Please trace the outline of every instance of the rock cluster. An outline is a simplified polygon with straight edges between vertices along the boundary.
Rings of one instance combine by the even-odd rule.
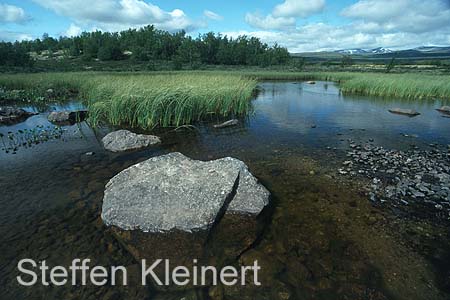
[[[406,151],[389,150],[369,144],[363,145],[357,145],[351,142],[350,147],[352,148],[347,154],[349,159],[343,162],[343,167],[339,169],[339,173],[344,175],[346,174],[355,175],[360,174],[366,176],[371,179],[371,183],[369,196],[372,201],[391,202],[406,205],[412,204],[427,205],[444,212],[446,217],[450,217],[450,148],[446,149],[440,149],[435,145],[431,145],[433,150],[420,150],[414,149]]]

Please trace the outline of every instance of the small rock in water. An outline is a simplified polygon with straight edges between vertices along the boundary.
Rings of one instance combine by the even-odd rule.
[[[450,106],[443,106],[440,108],[436,110],[440,112],[442,113],[449,114],[450,114]]]
[[[420,113],[412,109],[392,108],[394,109],[389,109],[389,112],[396,114],[398,114],[410,116],[415,116],[420,115]]]
[[[313,85],[317,83],[314,81],[308,81],[305,83]]]
[[[54,111],[49,114],[47,118],[49,122],[56,123],[74,123],[83,121],[87,116],[88,112],[86,111]]]
[[[314,124],[310,126],[312,127],[310,128],[314,128],[318,127]]]
[[[92,152],[86,152],[85,155],[88,156],[92,156],[96,153]]]
[[[237,119],[234,119],[227,121],[220,124],[217,124],[212,127],[216,128],[222,128],[227,127],[234,126],[238,124],[238,120]]]
[[[153,145],[161,143],[161,141],[159,137],[151,135],[136,134],[127,130],[119,130],[110,133],[105,136],[102,140],[103,145],[105,149],[114,152],[118,152],[139,149]]]
[[[35,115],[35,113],[31,113],[26,111],[22,109],[18,109],[13,107],[0,107],[0,124],[12,125],[13,124],[21,122],[25,120],[29,117],[33,115]]]

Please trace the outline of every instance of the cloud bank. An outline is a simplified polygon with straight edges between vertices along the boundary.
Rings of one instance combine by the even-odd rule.
[[[254,13],[247,13],[246,22],[257,30],[253,31],[234,31],[225,33],[234,36],[244,34],[261,38],[265,42],[272,43],[276,42],[294,52],[323,51],[341,49],[387,47],[395,49],[415,47],[425,45],[450,45],[450,1],[444,0],[429,0],[425,1],[417,0],[360,0],[342,10],[338,15],[345,21],[340,25],[335,25],[324,22],[308,22],[308,18],[302,26],[297,26],[297,21],[320,13],[327,8],[324,0],[304,1],[287,0],[274,7],[271,14],[264,16]]]
[[[90,0],[32,0],[36,3],[61,15],[69,18],[79,25],[86,27],[93,27],[107,31],[112,31],[121,30],[133,27],[140,27],[151,23],[160,29],[171,31],[185,30],[189,32],[205,25],[201,23],[192,21],[181,9],[175,9],[171,11],[165,11],[153,4],[139,0],[98,0],[94,1]]]

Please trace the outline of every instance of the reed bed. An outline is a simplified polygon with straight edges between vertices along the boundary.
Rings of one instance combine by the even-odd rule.
[[[102,121],[106,121],[113,125],[127,125],[146,129],[158,126],[178,126],[192,123],[209,117],[220,117],[244,115],[252,109],[250,100],[257,83],[254,79],[237,75],[173,73],[137,74],[128,73],[112,74],[86,73],[51,73],[49,74],[14,75],[0,76],[0,86],[8,89],[39,90],[42,94],[49,89],[73,89],[78,91],[80,97],[84,99],[90,112],[89,119],[95,125]]]

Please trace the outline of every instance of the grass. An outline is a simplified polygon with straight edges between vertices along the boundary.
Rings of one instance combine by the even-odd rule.
[[[70,92],[77,91],[79,96],[84,100],[90,112],[89,119],[95,125],[102,121],[106,121],[113,125],[127,125],[146,129],[158,126],[178,126],[192,123],[199,120],[214,116],[221,117],[246,114],[251,108],[250,100],[257,83],[255,80],[237,75],[218,74],[160,73],[143,74],[135,73],[44,73],[42,74],[32,74],[0,75],[0,87],[10,90],[25,90],[34,95],[46,95],[48,88],[58,92],[65,91]]]
[[[434,99],[450,99],[450,76],[444,75],[361,73],[339,72],[265,72],[235,71],[231,72],[217,71],[184,71],[176,72],[129,73],[48,73],[0,75],[0,88],[7,90],[23,90],[40,101],[50,88],[59,97],[76,92],[86,103],[90,112],[90,120],[94,125],[104,120],[113,125],[128,125],[147,129],[157,126],[177,126],[188,124],[213,116],[226,117],[246,114],[251,108],[250,100],[258,81],[273,80],[326,80],[339,82],[343,92],[367,95],[419,100]]]

